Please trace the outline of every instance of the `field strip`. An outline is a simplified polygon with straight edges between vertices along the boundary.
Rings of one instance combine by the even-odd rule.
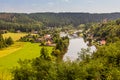
[[[23,47],[23,43],[21,42],[17,42],[11,46],[7,48],[5,48],[1,50],[0,51],[0,57],[3,57],[8,55],[16,51],[21,49]]]

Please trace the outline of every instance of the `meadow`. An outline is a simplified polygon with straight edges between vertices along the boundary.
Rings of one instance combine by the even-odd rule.
[[[10,37],[8,36],[12,37],[15,42],[14,43],[14,44],[6,48],[1,49],[0,52],[0,80],[11,80],[11,75],[10,70],[14,68],[16,66],[18,66],[18,62],[20,59],[23,60],[28,59],[32,59],[40,56],[40,51],[42,47],[43,46],[38,46],[41,44],[39,43],[22,42],[16,42],[16,40],[17,40],[21,37],[27,35],[27,33],[6,33],[8,34],[3,34],[4,38],[6,37]],[[52,52],[52,48],[54,47],[47,47],[46,45],[46,47],[49,51],[50,54]]]
[[[23,60],[28,59],[32,59],[40,56],[40,49],[43,47],[38,45],[40,44],[38,43],[23,42],[15,42],[15,44],[5,49],[0,50],[0,57],[1,55],[0,60],[0,80],[11,80],[11,76],[12,76],[10,72],[15,66],[18,66],[18,62],[20,59]],[[49,51],[50,54],[52,50],[52,47],[46,47]]]
[[[11,68],[14,66],[18,65],[18,63],[17,63],[19,60],[20,58],[21,60],[28,59],[32,59],[37,57],[40,56],[40,50],[42,47],[43,46],[39,46],[39,43],[35,43],[25,42],[16,42],[15,44],[5,49],[1,50],[0,51],[0,57],[1,55],[0,60],[0,70],[3,70]],[[48,48],[48,49],[51,54],[52,48],[52,47],[45,47]]]

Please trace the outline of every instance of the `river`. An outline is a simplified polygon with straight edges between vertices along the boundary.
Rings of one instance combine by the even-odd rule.
[[[81,50],[82,48],[87,49],[88,48],[87,43],[85,43],[83,38],[72,38],[74,39],[70,39],[67,53],[66,52],[63,58],[64,62],[65,61],[69,58],[69,60],[73,61],[77,59],[78,58],[78,54]],[[95,46],[91,46],[90,49],[91,53],[92,52],[96,50],[96,47]]]

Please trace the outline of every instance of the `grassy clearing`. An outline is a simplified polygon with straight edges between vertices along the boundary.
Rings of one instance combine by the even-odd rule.
[[[19,60],[20,58],[21,60],[28,59],[32,59],[37,57],[40,56],[40,49],[43,47],[38,45],[40,44],[38,43],[23,42],[15,42],[14,44],[7,48],[3,48],[5,49],[0,50],[0,80],[12,80],[11,70],[13,67],[18,65],[18,63],[17,63]],[[45,47],[48,48],[49,52],[50,54],[52,50],[52,47]]]
[[[22,42],[15,42],[14,44],[6,48],[0,49],[0,57],[2,57],[7,56],[7,55],[12,53],[22,48],[23,47],[22,43],[23,44]]]
[[[40,44],[38,43],[22,42],[15,42],[14,44],[6,48],[0,49],[0,80],[10,80],[12,79],[11,70],[14,66],[18,66],[18,63],[19,59],[23,60],[28,59],[32,59],[37,57],[40,56],[40,49],[43,47],[38,45]],[[19,38],[24,36],[28,34],[26,33],[7,33],[2,35],[4,36],[2,37],[6,38],[10,36],[14,41],[19,40]],[[53,47],[45,47],[48,48],[50,54],[51,52]],[[33,34],[31,35],[35,35],[37,34]]]
[[[40,49],[43,47],[40,47],[38,43],[32,43],[26,42],[28,43],[24,42],[20,42],[22,43],[17,43],[21,46],[17,48],[19,49],[17,49],[16,48],[14,52],[8,52],[11,51],[15,48],[17,47],[15,46],[13,46],[9,47],[9,50],[5,49],[1,51],[4,53],[5,51],[7,55],[8,53],[8,55],[2,57],[0,57],[0,70],[4,70],[12,68],[13,66],[17,66],[18,65],[17,61],[18,63],[19,59],[23,60],[26,59],[30,59],[35,58],[39,56],[40,56]],[[50,53],[52,51],[52,47],[47,47]],[[16,43],[15,43],[16,45],[18,44]],[[2,54],[0,55],[2,56]]]
[[[20,37],[22,37],[28,34],[26,33],[7,33],[3,34],[3,37],[6,38],[10,37],[15,41],[20,39]]]

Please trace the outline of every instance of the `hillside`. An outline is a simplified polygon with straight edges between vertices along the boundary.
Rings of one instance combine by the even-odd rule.
[[[63,26],[72,24],[73,26],[77,26],[81,24],[84,24],[94,22],[99,22],[103,20],[103,19],[112,20],[120,18],[120,13],[106,13],[98,14],[82,13],[32,13],[28,14],[24,13],[0,13],[0,29],[13,29],[18,30],[18,29],[22,31],[26,31],[26,28],[29,32],[32,29],[38,29],[44,26],[50,27]]]
[[[94,22],[99,22],[103,20],[104,19],[113,20],[119,18],[120,18],[120,13],[111,13],[97,14],[83,13],[32,13],[28,15],[30,16],[30,17],[38,21],[42,21],[44,23],[48,26],[56,26],[70,24],[74,24],[72,25],[76,26],[80,24],[84,24]]]
[[[100,43],[101,46],[101,43],[104,44],[114,43],[118,41],[120,41],[120,19],[116,19],[118,20],[113,20],[105,22],[97,23],[91,23],[89,27],[89,29],[87,26],[88,30],[87,28],[84,35],[86,40],[88,40],[91,44],[91,42],[94,43],[94,42],[98,44]]]

